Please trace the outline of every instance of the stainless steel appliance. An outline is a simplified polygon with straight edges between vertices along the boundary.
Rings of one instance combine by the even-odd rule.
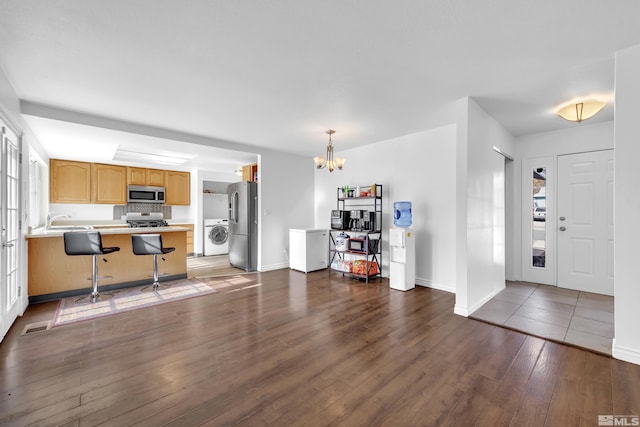
[[[335,230],[345,230],[349,229],[350,221],[350,211],[335,210],[331,210],[331,228]]]
[[[229,198],[229,263],[235,267],[244,269],[246,271],[255,271],[257,267],[258,225],[258,208],[257,183],[253,182],[241,182],[230,184],[227,191]]]
[[[365,210],[351,210],[350,213],[350,224],[349,229],[355,231],[361,231],[362,229],[365,216]]]
[[[362,228],[364,229],[362,230],[373,231],[377,231],[378,220],[376,218],[376,212],[368,211],[370,212],[365,212],[365,214]]]
[[[162,212],[130,212],[126,214],[126,221],[130,228],[153,227],[165,227],[169,224],[164,220]]]
[[[158,203],[165,203],[165,187],[144,186],[132,185],[128,185],[127,190],[127,201],[130,202]]]

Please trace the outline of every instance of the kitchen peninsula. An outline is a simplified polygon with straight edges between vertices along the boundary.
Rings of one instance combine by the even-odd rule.
[[[137,228],[95,228],[102,233],[103,246],[107,247],[118,246],[121,251],[103,256],[108,262],[99,262],[99,276],[112,276],[112,279],[99,281],[99,287],[101,291],[152,283],[153,257],[134,255],[132,251],[131,234],[139,234],[158,233],[162,235],[163,246],[176,248],[175,252],[162,256],[166,261],[159,260],[160,272],[167,274],[160,280],[173,280],[187,277],[186,264],[186,234],[189,228],[173,227]],[[70,296],[90,293],[91,281],[86,279],[92,275],[92,256],[67,256],[64,250],[63,229],[33,231],[25,236],[28,242],[28,293],[30,302],[44,302]]]

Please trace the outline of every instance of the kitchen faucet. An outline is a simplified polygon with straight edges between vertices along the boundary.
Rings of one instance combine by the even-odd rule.
[[[49,230],[53,221],[54,220],[60,218],[70,218],[70,215],[66,214],[54,215],[53,216],[54,212],[47,213],[45,230]]]

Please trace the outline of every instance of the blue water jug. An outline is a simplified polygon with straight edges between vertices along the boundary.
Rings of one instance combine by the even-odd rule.
[[[407,201],[400,201],[398,202],[394,202],[394,226],[402,228],[407,228],[411,226],[412,222],[411,202]]]

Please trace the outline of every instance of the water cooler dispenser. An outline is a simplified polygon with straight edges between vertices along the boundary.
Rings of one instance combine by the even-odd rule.
[[[390,245],[390,287],[397,290],[406,291],[415,288],[415,239],[411,229],[409,228],[412,222],[411,206],[411,202],[394,202],[394,224],[397,228],[390,229],[389,237]]]

